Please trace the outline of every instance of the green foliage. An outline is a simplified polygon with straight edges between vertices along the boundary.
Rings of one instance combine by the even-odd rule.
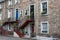
[[[41,14],[45,14],[45,11],[42,11]]]
[[[31,16],[35,13],[32,11],[31,14]]]
[[[29,14],[27,17],[28,18],[30,18]]]

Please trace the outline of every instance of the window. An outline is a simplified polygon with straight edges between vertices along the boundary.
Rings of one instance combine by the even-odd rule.
[[[0,10],[0,21],[2,18],[2,12]]]
[[[11,28],[9,24],[8,27],[8,31],[11,31]]]
[[[20,0],[15,0],[15,4],[20,3]]]
[[[18,20],[18,9],[16,9],[16,20]]]
[[[25,15],[27,15],[27,11],[26,9]]]
[[[12,5],[12,0],[8,0],[8,5]]]
[[[15,0],[15,5],[18,1],[19,0]]]
[[[48,22],[41,22],[41,33],[46,34],[48,33]]]
[[[41,2],[41,8],[42,14],[47,14],[47,2],[45,1],[43,2]]]
[[[8,11],[8,17],[9,19],[12,15],[12,10],[10,8]]]
[[[34,19],[34,4],[30,4],[30,18],[33,19]]]
[[[22,9],[21,11],[21,15],[24,16],[23,11]]]
[[[1,10],[2,6],[0,3],[0,8]]]
[[[20,0],[18,0],[18,3],[20,3]]]
[[[21,10],[19,15],[22,16],[22,10]]]

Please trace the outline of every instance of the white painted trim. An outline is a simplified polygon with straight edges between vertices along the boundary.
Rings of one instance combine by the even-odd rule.
[[[42,3],[47,2],[47,14],[43,14],[46,15],[48,15],[48,1],[42,1],[40,4],[41,8],[40,8],[42,13],[43,10],[42,9]]]
[[[1,10],[0,16],[0,20],[2,20],[2,12]]]
[[[11,0],[8,0],[8,6],[11,5],[12,5],[12,1],[13,0],[9,1]]]
[[[15,31],[13,36],[15,37],[19,37],[19,36]]]
[[[14,21],[16,18],[16,9],[14,9]]]
[[[21,9],[19,12],[19,13],[20,16],[18,17],[22,16]]]
[[[0,9],[2,9],[2,4],[0,4]]]
[[[19,4],[21,0],[18,0],[18,2]]]
[[[44,34],[48,34],[49,32],[49,25],[48,21],[42,21],[41,24],[41,33]],[[47,23],[47,29],[48,27],[47,32],[48,33],[43,33],[42,30],[42,23]]]
[[[8,24],[8,32],[9,31],[11,31],[11,29],[9,29],[10,26]]]
[[[8,9],[8,18],[11,18],[12,16],[12,9]]]
[[[15,4],[19,1],[17,0],[13,1],[15,2]]]
[[[24,18],[24,10],[20,10],[23,12],[21,13]]]

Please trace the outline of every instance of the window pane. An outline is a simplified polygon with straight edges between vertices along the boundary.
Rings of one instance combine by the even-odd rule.
[[[47,9],[47,2],[43,2],[45,3],[42,3],[43,7],[43,9]]]
[[[15,0],[15,5],[18,1],[19,0]]]
[[[47,2],[46,2],[42,3],[42,5],[43,9],[42,9],[45,13],[46,15],[47,13]]]
[[[47,31],[47,23],[42,23],[42,30],[43,28],[42,32],[46,33]]]
[[[12,0],[9,0],[8,3],[8,5],[12,5]]]
[[[0,21],[2,18],[2,14],[0,10]]]
[[[9,19],[12,15],[12,9],[9,9],[8,12],[8,17]]]

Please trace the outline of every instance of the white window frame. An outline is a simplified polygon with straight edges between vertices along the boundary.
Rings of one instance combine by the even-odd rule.
[[[8,9],[8,18],[11,18],[12,14],[12,10],[10,9]]]
[[[14,9],[14,18],[16,21],[16,9]]]
[[[8,9],[8,18],[10,18],[10,13]]]
[[[21,9],[19,12],[19,17],[22,16]]]
[[[12,1],[13,0],[9,1],[11,0],[8,0],[8,6],[11,5],[12,5]]]
[[[48,34],[49,32],[49,25],[48,21],[45,21],[41,22],[41,33],[44,34]],[[47,33],[43,33],[42,30],[43,32],[43,28],[42,23],[47,23]]]
[[[43,11],[42,8],[43,10],[42,3],[47,2],[47,13],[42,15],[48,15],[48,1],[43,1],[39,4],[41,5],[40,9],[41,7],[41,13]]]
[[[19,3],[18,2],[18,0],[15,0],[15,4]]]
[[[2,20],[2,11],[1,13],[0,20]]]
[[[18,3],[20,3],[20,0],[18,0]]]
[[[22,16],[24,16],[24,10],[21,10],[22,14],[21,12]]]
[[[8,31],[11,31],[11,28],[9,29],[10,26],[8,24]]]
[[[24,14],[23,10],[20,10],[19,13],[19,18],[22,16],[24,16]]]
[[[0,4],[0,9],[2,9],[2,4]]]

